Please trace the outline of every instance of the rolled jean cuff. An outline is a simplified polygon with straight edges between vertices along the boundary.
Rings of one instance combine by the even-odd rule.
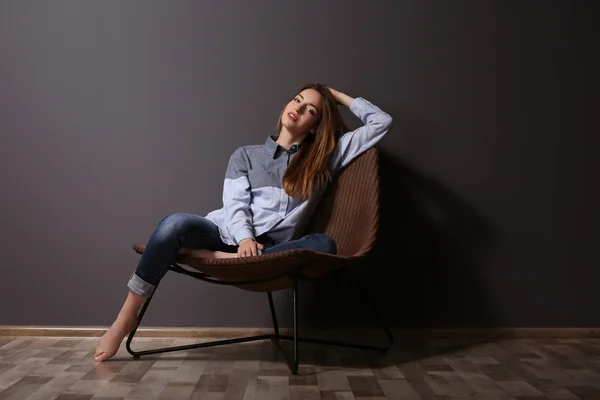
[[[138,295],[144,297],[148,297],[152,295],[156,289],[156,285],[151,285],[153,284],[148,283],[137,276],[134,271],[127,285],[129,289]]]

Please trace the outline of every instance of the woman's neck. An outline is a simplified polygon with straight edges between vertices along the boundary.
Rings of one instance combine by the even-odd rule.
[[[298,137],[298,135],[293,135],[288,131],[286,127],[282,127],[281,132],[280,130],[279,136],[276,142],[281,146],[287,150],[289,150],[292,145],[301,143],[307,135],[303,135],[302,137]]]

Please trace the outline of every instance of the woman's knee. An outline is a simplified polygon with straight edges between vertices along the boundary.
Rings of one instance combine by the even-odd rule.
[[[189,227],[191,220],[190,215],[186,213],[173,213],[163,218],[158,225],[155,231],[155,236],[157,240],[167,240],[175,238],[185,232]]]
[[[311,240],[315,241],[317,245],[315,250],[326,253],[337,254],[337,246],[335,240],[330,236],[326,234],[320,233],[311,235]]]

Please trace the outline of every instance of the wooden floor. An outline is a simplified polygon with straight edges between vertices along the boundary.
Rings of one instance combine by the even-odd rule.
[[[238,399],[242,400],[301,399],[470,399],[600,399],[600,339],[518,339],[491,341],[471,339],[441,339],[422,341],[402,341],[387,355],[369,352],[311,345],[300,346],[302,358],[299,376],[290,375],[283,358],[277,348],[269,341],[224,346],[170,353],[133,360],[122,347],[114,361],[95,365],[92,357],[97,338],[19,337],[0,337],[0,399],[72,400],[129,399]],[[196,339],[153,339],[139,338],[137,349],[194,343]]]

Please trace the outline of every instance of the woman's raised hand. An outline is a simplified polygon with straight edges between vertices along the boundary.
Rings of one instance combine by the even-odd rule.
[[[330,87],[328,87],[328,88],[332,94],[335,99],[337,103],[346,106],[347,108],[354,99],[346,94],[338,91]]]

